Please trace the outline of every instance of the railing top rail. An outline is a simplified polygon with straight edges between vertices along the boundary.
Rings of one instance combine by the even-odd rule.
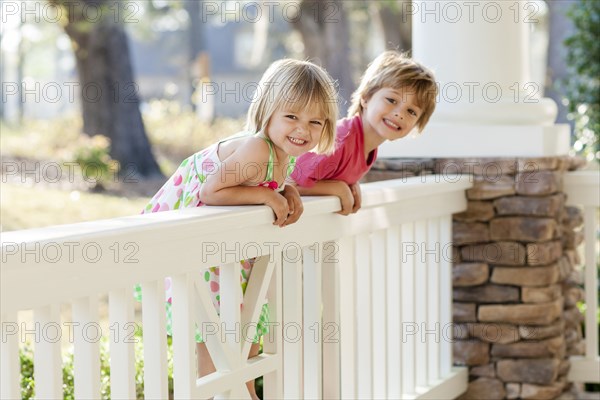
[[[0,239],[3,252],[8,243],[29,243],[76,239],[110,236],[116,231],[133,233],[140,230],[186,224],[201,221],[204,230],[218,232],[235,227],[239,228],[241,223],[247,221],[251,226],[272,225],[272,211],[266,206],[211,206],[179,210],[175,212],[163,212],[78,223],[15,231],[3,232]],[[368,183],[362,185],[362,208],[375,207],[390,203],[426,196],[439,195],[444,193],[467,190],[471,185],[470,175],[430,175],[425,176]],[[332,196],[308,196],[303,198],[304,210],[303,217],[321,214],[328,214],[340,210],[339,200]]]
[[[282,229],[272,225],[272,210],[265,206],[205,207],[111,219],[84,223],[3,233],[0,290],[2,312],[15,311],[73,299],[162,278],[166,276],[192,271],[203,265],[222,265],[251,257],[279,252],[290,246],[297,248],[358,233],[370,232],[404,222],[447,215],[463,210],[466,203],[464,191],[472,185],[470,176],[433,176],[378,182],[363,185],[363,209],[359,213],[344,217],[334,213],[340,209],[339,199],[332,197],[304,197],[304,213],[298,222]]]

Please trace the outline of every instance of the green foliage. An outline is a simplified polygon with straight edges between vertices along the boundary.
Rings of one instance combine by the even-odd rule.
[[[575,138],[574,149],[584,154],[588,160],[600,159],[599,141],[600,131],[600,0],[581,0],[574,3],[568,14],[575,26],[576,30],[574,34],[565,40],[565,44],[567,48],[567,62],[571,70],[571,75],[565,83],[570,115],[575,121]]]
[[[97,135],[90,137],[84,135],[79,141],[80,145],[74,152],[74,161],[78,163],[83,176],[86,181],[95,183],[97,185],[107,180],[116,173],[117,163],[109,156],[110,146],[110,140],[106,137],[101,135]]]
[[[31,345],[28,343],[20,349],[21,375],[21,394],[24,400],[35,398],[34,366],[33,361],[33,351]],[[103,337],[100,342],[100,359],[101,399],[111,399],[110,380],[109,338]],[[135,334],[134,338],[135,342],[134,346],[135,352],[135,367],[136,399],[143,399],[144,395],[143,370],[144,370],[142,333],[139,329]],[[71,347],[63,356],[63,400],[75,400],[74,383],[74,362],[73,348]],[[168,356],[169,391],[172,396],[173,390],[173,381],[172,376],[173,372],[172,353],[170,350]],[[168,341],[169,349],[171,348],[171,338],[169,337]]]

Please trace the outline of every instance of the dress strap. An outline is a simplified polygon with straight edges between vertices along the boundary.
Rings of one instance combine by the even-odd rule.
[[[267,166],[267,170],[265,180],[267,182],[273,181],[273,172],[274,158],[274,154],[273,145],[270,139],[262,135],[258,135],[258,138],[259,137],[266,141],[269,147],[269,158]]]
[[[290,156],[289,162],[286,175],[286,179],[291,175],[295,168],[296,164],[296,157]]]

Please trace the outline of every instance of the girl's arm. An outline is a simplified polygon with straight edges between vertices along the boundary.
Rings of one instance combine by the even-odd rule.
[[[338,213],[342,215],[347,215],[357,211],[353,210],[355,203],[355,199],[349,186],[345,182],[337,180],[324,180],[318,181],[311,188],[305,187],[297,186],[299,193],[304,196],[331,195],[339,197],[342,208]]]
[[[265,178],[269,156],[268,144],[259,138],[250,138],[230,155],[213,174],[208,175],[200,190],[200,201],[208,205],[242,205],[265,204],[272,208],[276,217],[274,225],[283,226],[289,212],[288,202],[283,196],[268,188],[253,186],[242,186],[248,183],[261,183]]]

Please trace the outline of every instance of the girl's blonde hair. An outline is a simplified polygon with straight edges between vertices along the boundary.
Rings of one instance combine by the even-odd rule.
[[[316,108],[325,120],[322,134],[317,147],[317,153],[330,153],[334,150],[336,125],[338,115],[337,92],[333,81],[326,71],[311,62],[288,59],[284,59],[273,62],[266,71],[259,82],[247,115],[246,130],[252,132],[264,132],[274,112],[288,106],[290,111],[296,112]]]
[[[419,131],[423,130],[435,109],[438,90],[434,75],[428,68],[411,59],[404,53],[391,50],[383,53],[373,60],[362,77],[359,86],[352,95],[351,105],[348,112],[349,118],[357,113],[362,113],[361,99],[369,100],[374,93],[383,88],[402,89],[408,88],[415,92],[416,96],[417,106],[421,108],[421,114],[417,122],[417,127]]]

